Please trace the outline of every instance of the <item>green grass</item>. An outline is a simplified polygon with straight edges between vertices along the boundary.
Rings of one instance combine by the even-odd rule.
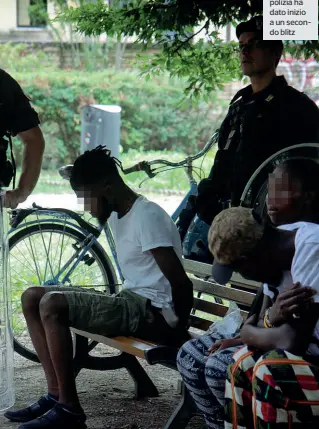
[[[147,175],[143,172],[134,173],[124,176],[126,183],[130,186],[138,188],[143,180],[147,179],[142,185],[141,190],[159,190],[163,189],[172,190],[187,191],[189,188],[188,180],[184,168],[179,168],[161,173],[152,179],[148,179]],[[136,150],[132,150],[127,153],[120,154],[120,159],[125,169],[143,160],[165,159],[175,162],[183,160],[186,156],[186,154],[166,151],[156,151],[145,153]],[[52,171],[42,170],[40,178],[36,187],[33,193],[51,193],[58,194],[71,192],[69,184],[60,177],[57,171]],[[214,161],[216,150],[212,149],[205,157],[194,162],[194,178],[199,181],[199,179],[207,176]]]

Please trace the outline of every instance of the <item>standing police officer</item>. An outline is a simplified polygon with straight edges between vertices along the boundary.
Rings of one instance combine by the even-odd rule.
[[[41,168],[45,143],[42,133],[39,127],[40,122],[37,114],[30,104],[30,101],[23,91],[18,83],[5,71],[0,69],[0,186],[4,187],[8,186],[14,173],[14,169],[7,159],[6,154],[11,137],[17,135],[22,142],[24,146],[22,162],[22,172],[17,187],[6,192],[4,203],[7,208],[14,208],[20,203],[26,200],[33,190],[38,180]]]
[[[219,135],[219,149],[216,155],[214,164],[208,178],[201,181],[199,185],[199,194],[193,209],[203,221],[210,225],[215,215],[230,203],[233,207],[240,203],[240,198],[246,184],[254,172],[267,158],[283,148],[296,144],[315,142],[319,142],[319,110],[315,103],[306,95],[289,86],[284,77],[276,75],[276,69],[283,52],[283,41],[263,41],[262,17],[255,17],[249,21],[241,23],[237,26],[236,33],[239,40],[239,48],[241,65],[243,74],[249,77],[251,84],[238,92],[231,101],[228,113],[220,128]],[[182,215],[180,222],[180,230],[182,238],[185,233],[185,228]],[[187,229],[187,209],[184,213]]]

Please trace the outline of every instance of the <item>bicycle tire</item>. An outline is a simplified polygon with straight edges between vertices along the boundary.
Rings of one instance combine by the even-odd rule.
[[[9,238],[9,252],[20,242],[30,236],[42,232],[57,232],[65,234],[72,238],[81,241],[83,241],[85,237],[81,232],[73,228],[52,222],[51,222],[41,224],[28,226],[20,230]],[[99,260],[100,264],[104,271],[105,277],[108,281],[109,290],[107,291],[110,293],[115,293],[115,273],[111,261],[101,245],[96,242],[91,246],[90,252]],[[13,332],[14,350],[23,357],[34,362],[39,362],[39,360],[36,353],[23,345],[15,338]],[[24,293],[22,289],[21,294]]]
[[[248,181],[243,191],[240,199],[241,201],[241,206],[255,209],[261,216],[264,212],[264,206],[261,204],[265,198],[263,187],[267,186],[268,176],[276,167],[279,164],[290,159],[301,158],[313,159],[318,160],[319,156],[319,143],[303,143],[297,145],[289,146],[280,150],[268,158],[257,168]],[[256,191],[256,197],[253,199],[254,191]]]

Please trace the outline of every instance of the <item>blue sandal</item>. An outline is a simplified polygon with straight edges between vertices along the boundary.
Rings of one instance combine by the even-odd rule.
[[[26,408],[14,411],[7,411],[3,414],[6,418],[14,422],[28,422],[33,420],[41,416],[53,408],[57,403],[54,399],[47,395],[44,395],[36,402]]]
[[[86,429],[87,425],[85,424],[86,416],[84,412],[76,413],[69,411],[60,404],[58,402],[54,407],[42,416],[21,425],[20,425],[18,429],[82,429]]]

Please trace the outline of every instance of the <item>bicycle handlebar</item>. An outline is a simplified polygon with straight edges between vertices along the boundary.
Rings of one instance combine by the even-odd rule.
[[[123,169],[124,174],[129,174],[133,172],[136,172],[143,171],[147,173],[150,178],[154,177],[155,175],[152,171],[148,162],[146,161],[142,161],[129,168],[125,169]]]
[[[181,167],[188,164],[193,161],[200,158],[208,152],[218,141],[218,130],[214,134],[206,144],[202,150],[196,154],[192,156],[190,156],[179,162],[173,162],[162,159],[160,159],[149,161],[144,161],[140,162],[133,166],[122,170],[124,174],[129,174],[133,172],[144,171],[151,179],[156,175],[152,171],[151,166],[156,164],[161,165],[172,167]]]

